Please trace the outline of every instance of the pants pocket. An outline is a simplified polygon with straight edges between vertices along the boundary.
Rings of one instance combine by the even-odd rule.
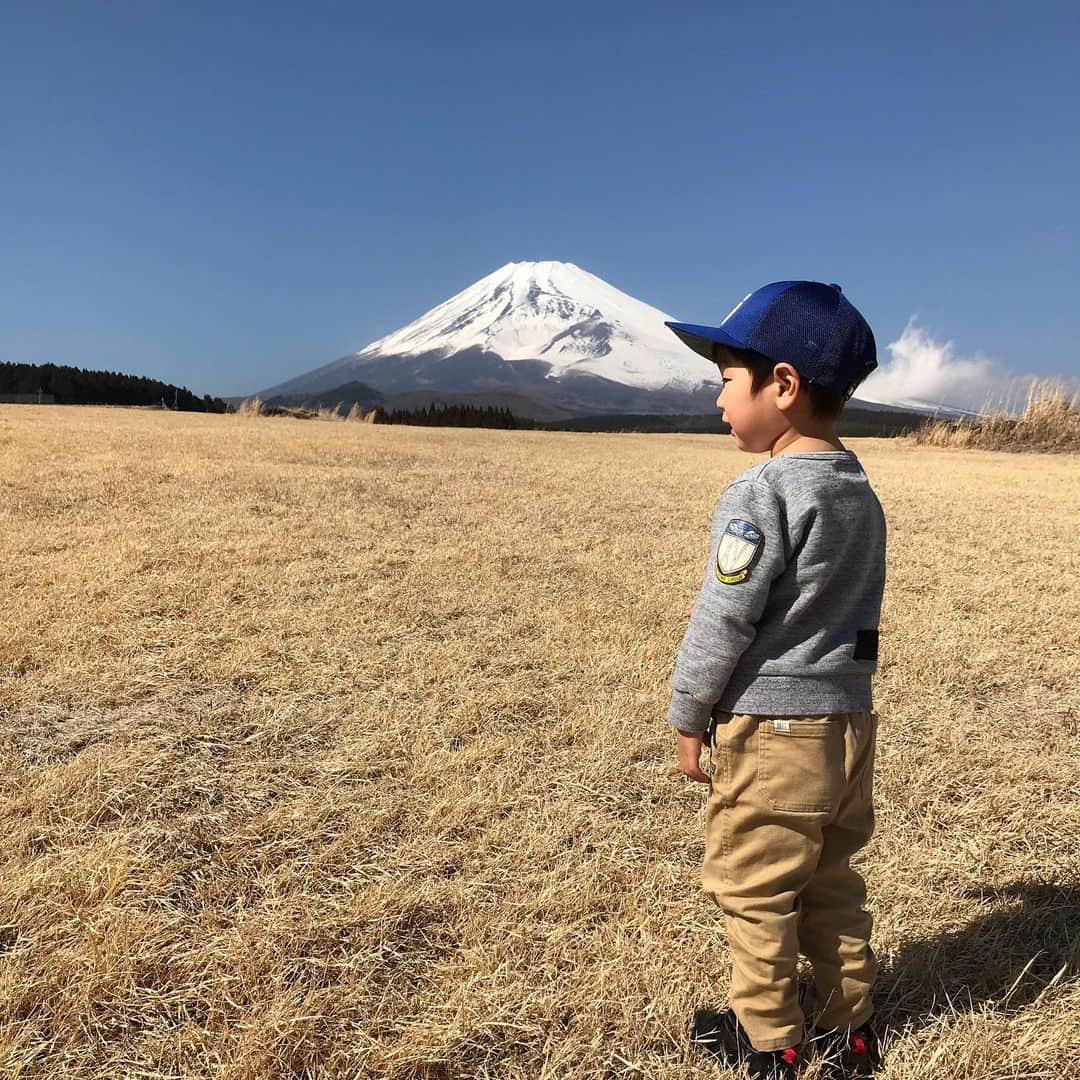
[[[719,742],[714,735],[709,751],[710,773],[710,793],[723,807],[733,805],[730,795],[731,781],[731,767],[730,752],[723,742]]]
[[[844,784],[844,748],[842,724],[826,718],[805,719],[789,717],[762,719],[758,729],[759,751],[759,776],[773,810],[803,813],[830,813],[834,811]]]
[[[873,787],[876,751],[876,743],[879,720],[877,712],[871,712],[869,720],[869,731],[868,735],[869,743],[865,764],[860,779],[860,794],[865,802],[872,803],[873,797]]]

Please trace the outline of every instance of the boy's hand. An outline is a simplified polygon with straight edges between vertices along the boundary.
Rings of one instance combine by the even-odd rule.
[[[700,768],[700,759],[702,747],[709,745],[708,732],[686,732],[676,729],[677,744],[676,748],[678,763],[681,772],[689,778],[706,784],[710,784],[710,777]]]
[[[691,616],[693,609],[693,604],[691,604],[686,610],[684,617],[688,618]]]

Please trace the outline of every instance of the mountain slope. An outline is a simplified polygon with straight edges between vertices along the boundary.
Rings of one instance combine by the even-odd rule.
[[[603,399],[613,383],[637,391],[662,391],[676,398],[707,388],[714,398],[720,384],[716,368],[677,340],[662,323],[673,317],[621,291],[574,264],[561,262],[510,262],[388,336],[354,353],[261,392],[264,396],[323,391],[357,378],[387,393],[436,388],[457,391],[508,390],[550,397],[539,387],[573,377],[575,385],[569,397],[588,399],[588,408],[603,411],[618,406]],[[640,404],[643,394],[633,393],[628,395]],[[587,375],[602,382],[589,384]]]
[[[510,361],[537,359],[551,363],[551,377],[559,377],[571,370],[599,375],[627,385],[651,388],[673,387],[692,389],[716,378],[714,367],[682,344],[662,323],[673,317],[632,297],[573,264],[562,262],[510,262],[405,327],[356,353],[357,360],[442,351],[446,354],[477,348]]]

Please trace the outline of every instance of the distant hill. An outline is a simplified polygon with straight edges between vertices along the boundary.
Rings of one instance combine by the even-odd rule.
[[[396,411],[413,412],[429,407],[464,405],[479,408],[507,409],[516,417],[553,430],[612,432],[618,431],[707,433],[730,434],[730,427],[722,421],[713,404],[714,395],[698,393],[691,398],[691,410],[683,412],[623,411],[581,415],[584,402],[578,402],[579,409],[562,408],[547,401],[538,401],[523,394],[497,390],[470,392],[429,389],[386,394],[360,381],[354,380],[322,392],[281,394],[265,399],[265,405],[312,409],[341,407],[347,411],[355,403],[365,410],[377,407],[388,413]],[[928,412],[865,402],[854,397],[845,409],[838,426],[839,435],[854,437],[889,437],[913,431],[928,419]],[[575,382],[572,377],[561,386],[563,392]],[[236,406],[245,399],[239,397],[227,399]],[[631,394],[638,392],[621,386]],[[645,407],[652,403],[646,396]]]
[[[467,405],[483,408],[508,409],[516,417],[542,421],[560,420],[576,415],[571,411],[512,392],[498,390],[470,392],[457,392],[445,390],[417,390],[394,394],[386,394],[362,382],[354,380],[342,385],[318,392],[277,394],[263,400],[266,405],[293,408],[333,408],[340,405],[347,410],[357,403],[361,409],[382,408],[386,413],[398,410],[412,411],[434,405]],[[241,397],[227,399],[234,405],[239,405],[245,399]]]
[[[322,407],[332,408],[340,403],[346,410],[357,404],[363,409],[370,409],[376,406],[383,406],[384,396],[381,392],[362,382],[354,380],[321,392],[292,392],[264,398],[264,404],[272,406],[282,406],[291,408],[304,407],[314,409]],[[244,399],[233,399],[238,403]]]

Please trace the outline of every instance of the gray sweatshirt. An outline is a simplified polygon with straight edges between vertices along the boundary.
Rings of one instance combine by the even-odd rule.
[[[886,524],[882,508],[855,454],[848,450],[781,454],[747,468],[725,489],[713,517],[710,553],[703,582],[670,678],[673,691],[666,722],[686,732],[705,731],[714,710],[769,715],[807,715],[872,709],[871,678],[877,667],[879,621],[885,577]]]

